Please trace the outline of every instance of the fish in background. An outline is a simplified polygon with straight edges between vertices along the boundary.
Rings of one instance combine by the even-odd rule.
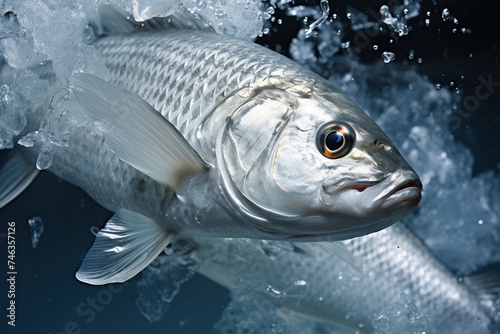
[[[494,302],[500,295],[500,271],[498,265],[492,265],[485,270],[472,276],[459,279],[444,266],[418,237],[402,223],[397,223],[381,231],[365,236],[336,243],[297,243],[244,239],[223,239],[217,242],[210,238],[195,236],[188,236],[178,239],[172,246],[174,251],[168,253],[169,268],[190,264],[201,274],[230,290],[236,307],[244,305],[244,315],[231,310],[231,318],[225,326],[230,327],[241,325],[238,321],[244,321],[256,333],[266,331],[261,326],[270,326],[269,321],[284,322],[288,330],[301,333],[300,321],[305,319],[336,326],[358,333],[405,333],[411,331],[417,333],[500,333],[499,323],[494,320]],[[249,320],[249,312],[257,312],[268,321]],[[165,291],[162,286],[152,284],[146,288],[154,291],[152,295]],[[147,279],[154,272],[147,269],[144,274],[144,282],[155,282]],[[311,322],[305,324],[306,328],[311,328]],[[242,300],[252,300],[247,305]]]
[[[67,108],[69,144],[58,149],[48,170],[65,180],[82,188],[95,200],[115,214],[100,232],[76,275],[79,280],[91,284],[103,284],[126,281],[147,266],[176,236],[186,234],[220,237],[235,237],[303,241],[320,240],[341,240],[367,234],[385,228],[411,212],[421,199],[422,185],[417,175],[380,128],[348,98],[326,80],[284,57],[263,47],[227,36],[219,35],[180,12],[173,22],[189,29],[165,29],[101,37],[94,44],[109,72],[105,79],[86,73],[73,74],[69,79],[69,88],[58,92],[52,97],[51,113],[59,107]],[[38,167],[45,167],[32,147],[39,136],[38,127],[51,121],[42,111],[30,115],[19,143],[29,148],[15,148],[0,170],[0,207],[5,205],[24,189],[36,177],[35,160]],[[37,71],[50,82],[52,74],[49,64]]]

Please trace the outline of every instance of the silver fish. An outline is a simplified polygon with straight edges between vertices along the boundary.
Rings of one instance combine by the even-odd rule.
[[[487,333],[500,332],[492,317],[494,294],[483,293],[482,299],[478,292],[472,289],[474,284],[467,285],[460,281],[439,261],[419,238],[400,222],[381,231],[362,237],[344,241],[334,247],[327,243],[289,243],[244,239],[226,239],[215,243],[213,238],[186,236],[182,247],[191,259],[198,263],[197,272],[231,290],[234,296],[243,295],[270,304],[262,312],[273,311],[287,318],[299,319],[304,318],[345,328],[360,333],[382,332],[397,333],[407,332],[446,333]],[[498,292],[499,272],[492,271],[475,281],[491,285]],[[391,327],[384,329],[382,321],[388,322]]]
[[[301,240],[340,240],[370,233],[388,226],[412,211],[420,201],[422,186],[418,177],[380,128],[348,98],[326,80],[306,70],[291,60],[260,46],[211,32],[195,30],[167,30],[112,36],[100,39],[94,44],[110,74],[105,80],[89,74],[75,74],[69,80],[69,95],[56,95],[51,103],[68,100],[73,110],[91,121],[68,122],[69,146],[60,148],[48,170],[83,189],[100,204],[115,213],[97,237],[77,274],[79,280],[92,284],[102,284],[125,281],[147,266],[176,236],[183,233],[210,236]],[[43,118],[39,113],[29,120],[30,125],[40,124]],[[23,154],[33,161],[37,158],[35,150],[27,149]],[[20,143],[30,145],[31,132]]]

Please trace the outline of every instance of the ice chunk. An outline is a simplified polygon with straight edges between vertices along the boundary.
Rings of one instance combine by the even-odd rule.
[[[53,97],[49,107],[50,112],[48,118],[44,120],[39,130],[29,133],[20,139],[18,143],[23,146],[28,147],[39,146],[39,155],[36,164],[37,168],[41,170],[49,168],[52,164],[53,159],[56,152],[59,147],[64,147],[68,145],[69,133],[67,130],[67,120],[64,116],[72,109],[72,105],[77,108],[76,103],[72,104],[68,102],[70,98],[69,92],[63,88]]]
[[[13,140],[15,136],[20,134],[27,124],[26,116],[31,114],[44,106],[47,99],[48,83],[39,79],[37,75],[30,71],[19,71],[14,75],[13,82],[9,85],[0,85],[0,149],[13,148],[14,144]],[[3,74],[4,80],[7,81],[5,78],[7,75]]]
[[[231,35],[243,39],[252,40],[261,34],[265,18],[269,17],[266,12],[260,1],[254,0],[232,1],[212,1],[184,0],[182,4],[191,12],[199,15],[209,22],[218,33]]]
[[[0,88],[0,149],[12,148],[14,145],[13,140],[14,136],[18,135],[26,125],[26,119],[25,115],[19,112],[21,102],[19,94],[8,85],[2,85]]]
[[[131,3],[132,11],[135,21],[141,22],[152,18],[153,17],[165,17],[174,13],[181,5],[182,7],[182,2],[178,0],[169,1],[161,0],[145,0],[141,1],[133,0]]]
[[[394,60],[395,58],[395,54],[392,52],[384,51],[382,54],[382,55],[384,62],[384,63],[388,63]]]
[[[36,248],[37,247],[40,237],[44,230],[44,226],[43,222],[41,218],[37,216],[35,216],[28,220],[29,228],[30,226],[32,248]]]
[[[171,246],[174,250],[171,255],[163,255],[154,260],[142,273],[142,278],[137,284],[138,297],[136,304],[141,314],[152,323],[160,320],[164,314],[168,309],[170,303],[178,293],[181,285],[190,279],[194,274],[199,264],[190,257],[186,255],[190,250],[189,245],[174,241]]]

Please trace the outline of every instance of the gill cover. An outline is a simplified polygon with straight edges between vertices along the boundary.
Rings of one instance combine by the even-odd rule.
[[[274,159],[279,139],[283,136],[287,125],[293,118],[295,106],[295,100],[291,98],[283,102],[283,90],[276,88],[267,88],[261,91],[236,111],[228,121],[219,138],[218,153],[218,162],[229,195],[244,214],[262,222],[276,219],[288,221],[301,218],[300,216],[281,211],[266,204],[270,198],[279,198],[286,199],[286,193],[277,187],[273,181],[272,173]]]

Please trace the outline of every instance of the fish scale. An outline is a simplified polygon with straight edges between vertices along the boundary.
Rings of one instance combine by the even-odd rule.
[[[245,294],[256,300],[272,300],[273,311],[277,313],[289,310],[295,319],[300,315],[355,330],[359,333],[385,332],[372,328],[378,319],[390,319],[394,323],[398,321],[409,321],[403,332],[395,328],[388,328],[390,333],[444,333],[448,334],[463,333],[488,333],[491,322],[487,308],[483,308],[478,298],[470,287],[457,281],[455,277],[432,253],[414,233],[400,222],[379,232],[342,242],[349,255],[337,253],[326,245],[294,244],[303,251],[297,251],[285,243],[243,239],[229,239],[214,243],[211,239],[200,237],[188,237],[186,249],[191,249],[191,256],[199,262],[198,272],[231,290],[234,295]],[[467,328],[457,328],[457,324],[470,324]],[[270,294],[266,288],[271,288],[274,293]],[[393,305],[399,311],[396,316]]]
[[[207,118],[218,104],[230,93],[248,87],[269,84],[275,82],[291,69],[300,67],[297,64],[277,54],[270,54],[265,48],[216,34],[184,30],[153,32],[103,38],[95,43],[106,65],[110,69],[112,81],[126,89],[137,94],[158,110],[181,132],[195,149],[200,149],[203,144],[199,142],[194,132]]]
[[[377,279],[377,287],[385,294],[379,298],[387,302],[401,300],[400,293],[404,292],[414,299],[416,306],[427,315],[435,317],[437,315],[442,319],[438,321],[443,328],[459,320],[469,317],[471,321],[480,321],[484,324],[488,324],[489,320],[477,297],[463,284],[458,283],[455,276],[429,252],[421,240],[402,224],[397,224],[377,233],[358,238],[342,241],[355,258],[362,259],[362,264],[368,272],[384,273],[382,279]],[[394,289],[395,285],[399,289]]]

